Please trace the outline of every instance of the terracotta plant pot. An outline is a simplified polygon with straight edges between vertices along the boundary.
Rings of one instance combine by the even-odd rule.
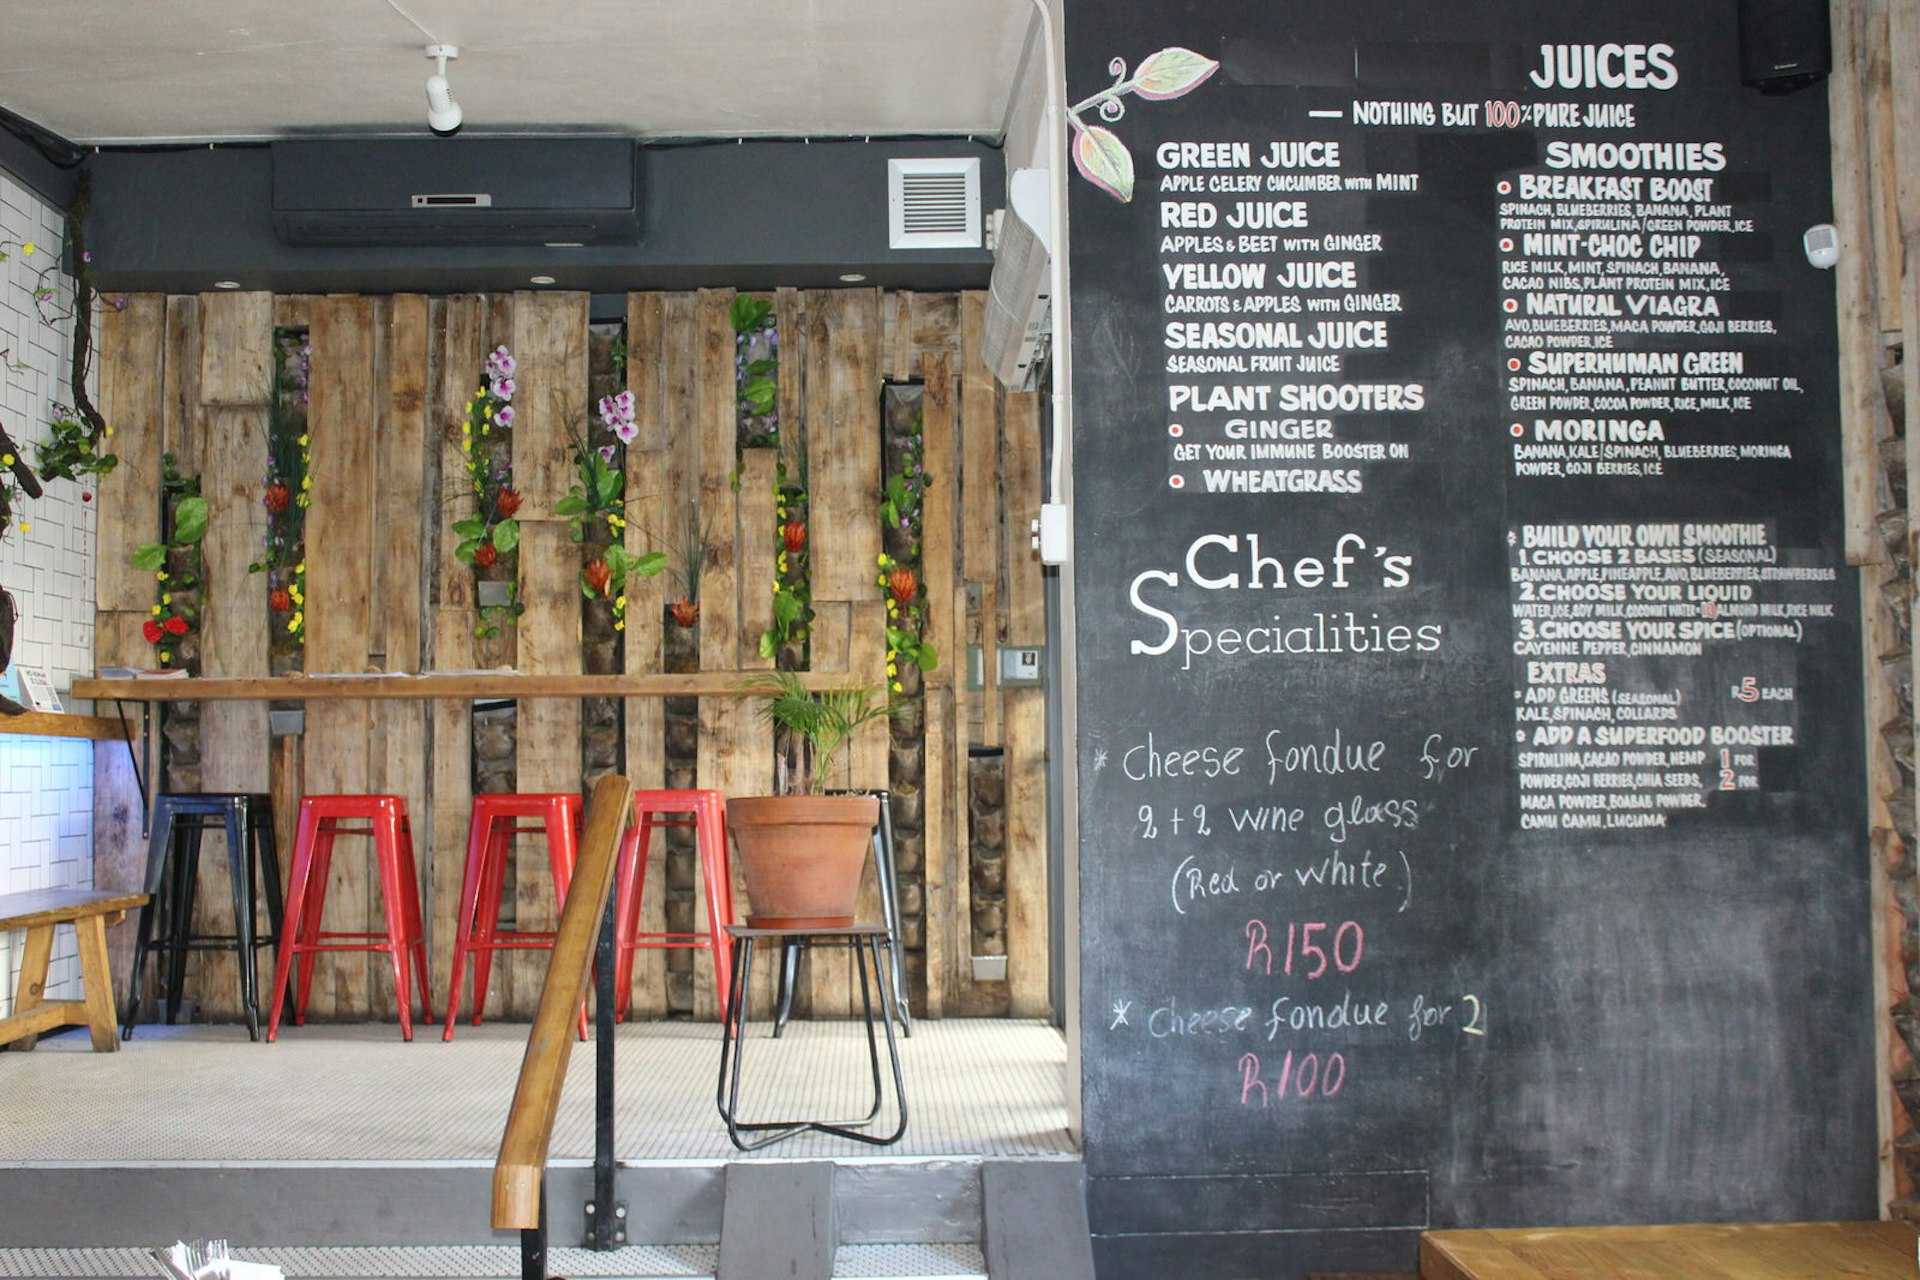
[[[878,815],[878,799],[870,796],[799,796],[738,798],[727,800],[727,814],[749,900],[748,926],[758,928],[839,928],[854,924],[859,889]]]

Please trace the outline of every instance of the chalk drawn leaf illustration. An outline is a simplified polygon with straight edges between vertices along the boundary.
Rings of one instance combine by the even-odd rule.
[[[1219,66],[1218,62],[1187,49],[1175,46],[1161,50],[1151,55],[1139,65],[1133,80],[1134,91],[1140,98],[1157,101],[1183,96],[1208,79]]]
[[[1114,132],[1099,126],[1090,126],[1081,131],[1074,141],[1073,156],[1075,166],[1084,177],[1123,202],[1130,202],[1134,186],[1134,165],[1129,151]]]
[[[1135,181],[1133,158],[1125,143],[1112,129],[1083,122],[1082,113],[1092,111],[1107,124],[1116,123],[1125,116],[1125,97],[1130,94],[1153,102],[1184,96],[1206,81],[1218,69],[1219,63],[1184,47],[1170,46],[1147,56],[1129,79],[1125,60],[1116,57],[1107,64],[1114,84],[1068,109],[1068,121],[1074,131],[1072,154],[1075,165],[1083,177],[1122,202],[1131,202]]]

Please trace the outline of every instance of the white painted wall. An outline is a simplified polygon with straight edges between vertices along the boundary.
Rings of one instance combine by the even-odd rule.
[[[12,664],[46,669],[65,703],[71,678],[92,672],[94,598],[93,539],[95,510],[72,481],[53,481],[41,499],[17,501],[14,526],[0,542],[0,582],[13,596],[19,610]],[[59,261],[65,223],[58,210],[4,171],[0,171],[0,279],[0,410],[0,423],[32,458],[32,444],[46,434],[54,402],[69,402],[70,322],[49,327],[34,304],[34,289],[49,284],[70,292],[72,280],[58,271],[44,278],[41,270]],[[92,744],[86,740],[0,735],[0,893],[46,888],[91,886]],[[79,969],[70,930],[59,930],[49,983],[59,998],[80,997]],[[21,957],[22,933],[0,933],[0,1015],[10,1012]],[[21,247],[29,241],[37,247],[30,256]]]

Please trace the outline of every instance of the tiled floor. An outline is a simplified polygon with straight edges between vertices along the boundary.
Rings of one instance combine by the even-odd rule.
[[[490,1162],[497,1148],[527,1034],[525,1025],[462,1026],[451,1044],[427,1028],[406,1044],[392,1024],[284,1026],[277,1044],[250,1043],[240,1026],[142,1026],[117,1054],[93,1054],[84,1033],[55,1036],[30,1053],[0,1053],[0,1161],[129,1163],[321,1161]],[[1045,1023],[990,1020],[922,1020],[900,1044],[910,1117],[905,1135],[895,1147],[875,1148],[808,1133],[762,1152],[768,1158],[929,1157],[970,1156],[1041,1158],[1072,1156],[1076,1149],[1067,1129],[1065,1044],[1061,1033]],[[622,1162],[754,1159],[732,1149],[715,1109],[720,1030],[713,1023],[657,1022],[622,1026],[616,1036],[616,1155]],[[861,1023],[796,1021],[777,1042],[754,1027],[742,1087],[742,1119],[800,1115],[839,1118],[864,1112],[872,1091]],[[594,1047],[583,1043],[574,1049],[552,1149],[556,1161],[591,1159]]]

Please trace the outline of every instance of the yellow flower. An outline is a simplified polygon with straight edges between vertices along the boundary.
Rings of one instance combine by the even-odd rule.
[[[298,632],[303,624],[303,611],[296,610],[291,616],[287,624],[287,630],[291,633]]]
[[[161,650],[158,654],[158,658],[163,664],[171,660],[171,655],[169,651],[165,650]]]
[[[310,439],[310,434],[303,434],[297,438],[298,445],[304,449],[309,445]]]
[[[898,681],[891,681],[890,688],[892,692],[897,693],[903,692],[903,685]]]
[[[302,492],[312,489],[312,475],[302,476],[301,485]]]
[[[114,434],[114,428],[111,426],[106,426],[104,434],[110,436]]]
[[[14,464],[15,459],[13,454],[0,455],[0,465],[4,465],[10,467]]]
[[[613,624],[613,629],[617,631],[624,631],[624,619],[616,618]]]
[[[31,522],[30,521],[22,520],[19,525],[22,532],[30,532],[32,527]]]
[[[27,242],[22,245],[23,256],[31,256],[36,250],[36,246],[34,242]]]
[[[168,573],[164,568],[156,572],[156,579],[162,582],[167,581],[169,577]]]
[[[876,562],[879,567],[884,568],[889,564],[889,558],[884,552],[877,556]]]
[[[614,607],[616,611],[624,611],[627,606],[627,598],[623,593],[615,598],[614,603]]]
[[[161,606],[156,604],[151,608],[150,612],[152,616],[157,617],[161,615],[162,611]]]
[[[307,567],[307,565],[303,558],[295,567],[295,571],[299,574],[305,574]]]
[[[887,673],[890,677],[898,675],[897,665],[890,660],[887,666]]]

